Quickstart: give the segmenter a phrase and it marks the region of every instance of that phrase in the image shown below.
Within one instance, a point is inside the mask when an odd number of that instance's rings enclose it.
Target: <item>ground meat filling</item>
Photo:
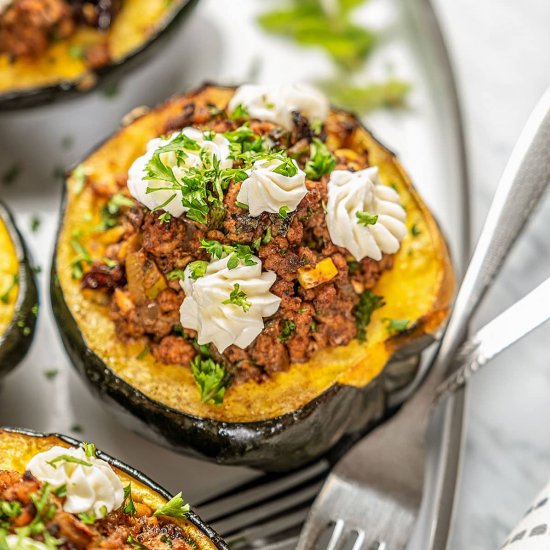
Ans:
[[[63,511],[63,497],[58,497],[50,490],[46,495],[46,504],[39,513],[34,503],[39,497],[44,497],[46,487],[29,472],[22,474],[12,471],[0,470],[0,501],[3,505],[0,509],[0,529],[8,533],[16,533],[20,529],[40,521],[44,526],[44,530],[33,533],[33,538],[44,543],[45,536],[50,535],[63,542],[56,548],[63,550],[130,549],[141,548],[183,550],[197,549],[197,543],[179,526],[161,517],[156,517],[147,505],[135,502],[135,514],[126,513],[119,509],[108,514],[105,518],[96,520],[92,523],[82,521],[78,516]]]
[[[200,351],[193,331],[182,329],[179,320],[179,309],[184,297],[178,279],[171,276],[182,270],[192,261],[209,260],[209,256],[201,247],[201,239],[216,240],[224,244],[248,244],[262,261],[263,269],[275,272],[278,278],[270,290],[281,298],[280,308],[272,318],[266,319],[264,331],[244,350],[231,345],[222,355],[210,344],[209,355],[224,364],[235,383],[253,380],[260,382],[276,372],[288,369],[291,363],[307,362],[317,351],[330,346],[344,346],[357,336],[357,325],[354,312],[362,292],[372,289],[384,271],[392,268],[393,257],[385,254],[380,262],[368,258],[358,262],[344,249],[332,244],[325,218],[329,174],[316,181],[306,180],[308,191],[296,210],[285,218],[267,212],[253,218],[236,200],[241,183],[230,183],[224,197],[225,219],[214,228],[183,217],[160,220],[158,212],[151,212],[138,205],[123,212],[118,224],[125,229],[120,241],[107,249],[113,265],[107,274],[95,265],[84,277],[82,285],[111,295],[111,316],[115,323],[118,337],[124,340],[148,338],[147,348],[159,362],[187,366]],[[296,114],[294,131],[288,132],[268,122],[250,120],[251,129],[274,145],[294,152],[302,169],[307,162],[312,138],[326,140],[326,129],[315,135],[307,120]],[[221,132],[237,129],[241,123],[231,120],[223,110],[191,100],[165,125],[164,134],[189,126]],[[314,265],[329,257],[339,272],[332,280],[309,289],[302,288],[297,278],[300,267]],[[359,170],[368,166],[368,152],[335,151],[337,169]],[[350,139],[357,127],[345,123],[330,129],[344,145]],[[121,249],[126,253],[125,265],[119,265]],[[118,178],[121,192],[125,192],[125,182]],[[132,285],[133,280],[143,281],[141,285]]]
[[[5,53],[13,60],[22,57],[31,58],[41,55],[52,42],[70,37],[78,27],[84,25],[104,31],[108,29],[121,6],[121,0],[13,0],[0,15],[0,54]],[[107,43],[101,43],[85,49],[82,58],[91,69],[99,68],[109,63],[111,57]]]

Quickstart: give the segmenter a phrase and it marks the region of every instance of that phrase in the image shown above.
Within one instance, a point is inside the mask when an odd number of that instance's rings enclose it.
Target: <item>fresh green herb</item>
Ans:
[[[82,447],[85,452],[85,453],[88,458],[92,458],[96,456],[96,449],[95,444],[91,443],[87,443],[83,442]]]
[[[82,165],[78,165],[72,173],[72,175],[74,182],[74,191],[77,195],[81,193],[85,186],[87,180],[87,176],[84,168]]]
[[[236,206],[244,210],[248,210],[249,209],[249,205],[246,204],[238,201],[235,201]]]
[[[356,260],[349,260],[347,261],[349,273],[352,275],[358,272],[360,265]]]
[[[281,333],[278,337],[281,343],[285,343],[295,334],[296,330],[296,326],[295,322],[291,320],[286,319],[283,321],[283,325]]]
[[[34,537],[40,535],[43,539],[45,545],[49,548],[55,548],[62,543],[56,539],[46,530],[46,523],[55,515],[57,508],[50,500],[50,494],[51,488],[49,484],[45,483],[40,492],[31,494],[30,497],[35,510],[35,515],[32,522],[22,527],[16,528],[16,534],[22,538],[27,537]]]
[[[198,355],[191,361],[191,368],[203,402],[218,405],[222,403],[226,390],[229,385],[228,376],[223,366],[209,358],[206,359]]]
[[[389,333],[393,335],[396,334],[401,333],[406,331],[410,322],[408,319],[385,319],[387,329]]]
[[[37,215],[33,215],[31,218],[30,223],[30,227],[32,232],[35,233],[39,230],[41,224],[41,220]]]
[[[22,166],[18,163],[14,163],[5,171],[4,171],[0,177],[2,184],[8,186],[14,184],[22,171]]]
[[[22,508],[20,502],[16,501],[4,501],[0,500],[0,518],[14,518],[18,516],[22,513]]]
[[[171,221],[172,217],[170,213],[168,212],[164,212],[158,216],[159,221],[163,224],[167,224]]]
[[[366,290],[361,293],[358,305],[355,307],[353,312],[356,320],[357,328],[357,339],[361,342],[366,341],[366,330],[372,315],[375,310],[380,308],[384,305],[384,301],[382,297],[375,295],[371,290]]]
[[[348,70],[356,69],[361,65],[375,44],[376,38],[373,32],[360,25],[355,24],[350,14],[350,8],[360,4],[365,0],[352,2],[334,2],[335,9],[328,13],[323,10],[324,3],[319,0],[293,0],[283,4],[282,8],[262,14],[259,19],[260,25],[268,32],[289,37],[299,44],[308,47],[313,46],[323,48],[338,65]]]
[[[370,225],[374,225],[377,223],[378,219],[378,215],[376,214],[372,214],[368,212],[360,212],[360,211],[355,213],[359,224],[366,226]]]
[[[102,505],[100,508],[100,513],[102,518],[106,517],[108,513],[108,510],[106,505]]]
[[[236,121],[245,119],[249,117],[249,114],[247,109],[242,104],[238,104],[233,111],[230,116],[231,119]]]
[[[135,515],[137,512],[134,503],[131,490],[131,483],[124,487],[124,494],[123,509],[124,513],[131,515]]]
[[[174,547],[173,546],[172,539],[166,535],[162,535],[160,539],[160,540],[170,548]]]
[[[231,304],[242,308],[245,313],[248,312],[252,304],[246,300],[247,296],[245,292],[241,290],[239,283],[235,283],[228,299],[222,302],[224,304]]]
[[[205,249],[210,255],[217,259],[221,259],[221,258],[229,255],[230,257],[227,264],[228,269],[235,269],[241,262],[246,266],[256,265],[257,261],[253,259],[253,252],[249,245],[238,245],[232,246],[228,245],[224,245],[218,241],[212,240],[206,240],[201,240],[201,248]]]
[[[271,172],[282,175],[286,177],[294,177],[298,172],[298,167],[293,159],[282,154],[278,153],[275,160],[279,160],[282,162],[276,167]]]
[[[305,166],[305,172],[308,179],[315,180],[319,180],[323,175],[331,173],[334,169],[336,165],[336,160],[334,156],[323,142],[317,138],[314,138],[310,146],[310,157]]]
[[[18,274],[14,274],[16,275],[13,275],[12,280],[8,287],[4,292],[4,293],[0,295],[0,301],[5,304],[9,304],[9,298],[10,294],[14,288],[18,285],[19,279],[19,278]]]
[[[263,237],[262,238],[262,244],[267,244],[271,241],[272,237],[272,233],[271,226],[268,226]]]
[[[38,316],[39,307],[38,304],[34,304],[31,309],[32,314],[36,317]]]
[[[65,462],[66,463],[70,463],[88,467],[92,467],[92,464],[76,457],[66,454],[62,454],[51,460],[46,462],[50,466],[55,469],[57,469],[57,464]]]
[[[421,234],[421,230],[418,228],[417,224],[413,224],[411,227],[410,231],[412,236],[415,237],[419,236]]]
[[[164,505],[157,509],[154,513],[155,516],[167,516],[177,518],[185,518],[190,510],[190,506],[184,502],[182,497],[182,493],[180,492],[171,499]]]
[[[101,210],[101,221],[97,228],[98,231],[103,231],[116,226],[118,222],[118,220],[123,208],[128,208],[133,206],[134,202],[123,194],[121,193],[117,193],[111,197],[111,198]]]
[[[174,269],[167,273],[167,276],[168,280],[184,280],[185,278],[185,274],[184,270],[180,269]]]
[[[195,280],[205,275],[208,266],[208,262],[201,260],[196,260],[188,264],[189,273],[191,278]]]
[[[44,371],[44,375],[48,380],[52,380],[59,374],[59,370],[57,369],[49,369]]]
[[[283,206],[279,209],[278,216],[283,219],[287,219],[289,210],[290,210],[288,206]]]
[[[56,497],[57,496],[58,498],[62,498],[66,496],[67,494],[67,488],[66,484],[64,484],[62,485],[53,491]]]
[[[84,57],[84,48],[80,45],[79,45],[74,44],[70,45],[68,50],[70,57],[71,57],[75,59],[83,59]]]
[[[71,245],[74,250],[76,254],[75,258],[71,261],[71,274],[73,279],[80,279],[84,276],[84,271],[85,263],[92,263],[92,259],[89,253],[81,243],[75,238],[71,240]]]
[[[78,514],[78,517],[82,523],[89,525],[90,525],[94,524],[97,518],[96,517],[95,513],[91,512],[84,512]]]
[[[136,359],[141,361],[142,360],[149,355],[150,351],[150,350],[149,346],[145,346],[142,350],[136,357]]]
[[[40,265],[34,265],[32,269],[35,274],[40,274],[42,271],[42,269]]]

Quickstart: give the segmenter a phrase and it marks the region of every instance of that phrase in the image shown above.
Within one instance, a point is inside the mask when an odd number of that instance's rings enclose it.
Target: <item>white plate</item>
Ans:
[[[55,173],[79,160],[95,145],[115,130],[123,115],[138,104],[154,105],[169,96],[205,82],[235,83],[245,81],[254,73],[261,82],[272,83],[323,78],[329,74],[331,67],[325,56],[315,49],[297,49],[285,40],[265,35],[255,24],[256,15],[274,3],[241,0],[229,10],[227,0],[203,0],[185,26],[156,58],[120,83],[118,95],[109,98],[103,89],[71,101],[37,109],[0,115],[0,174],[15,164],[21,166],[21,172],[14,186],[0,186],[0,196],[13,210],[37,264],[43,268],[39,279],[41,294],[41,310],[34,344],[25,361],[5,380],[0,398],[0,424],[25,427],[47,432],[56,431],[94,442],[107,452],[134,466],[174,492],[181,491],[189,502],[199,501],[256,474],[245,468],[221,467],[177,455],[145,440],[115,423],[99,401],[90,394],[71,367],[60,343],[49,306],[48,277],[58,219],[61,182]],[[422,195],[437,216],[449,241],[456,265],[463,265],[468,244],[469,226],[461,136],[452,80],[426,1],[371,0],[359,12],[360,21],[391,29],[390,37],[377,52],[368,74],[382,76],[391,64],[395,74],[412,81],[411,108],[403,113],[380,112],[367,118],[366,123],[384,143],[399,154]],[[40,216],[41,226],[36,233],[29,231],[32,215]],[[59,374],[49,381],[43,373],[50,369],[59,369]],[[75,425],[82,427],[82,433],[74,432]]]

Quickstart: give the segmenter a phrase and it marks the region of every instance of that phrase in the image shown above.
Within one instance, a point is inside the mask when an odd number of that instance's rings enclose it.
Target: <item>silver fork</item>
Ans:
[[[344,544],[352,550],[403,550],[410,539],[421,502],[424,474],[426,432],[431,414],[436,390],[450,370],[457,366],[453,358],[464,337],[468,323],[550,180],[550,88],[536,107],[518,141],[497,189],[478,243],[458,294],[446,332],[428,378],[417,392],[394,417],[356,445],[333,469],[311,510],[298,543],[297,550],[308,550],[323,546],[315,546],[324,531],[331,533],[326,548],[334,550]]]
[[[476,248],[460,289],[438,354],[426,380],[411,399],[391,418],[361,441],[338,463],[328,478],[312,509],[298,546],[299,550],[309,549],[323,531],[328,535],[327,548],[335,550],[350,533],[354,538],[345,542],[347,549],[400,550],[405,548],[412,531],[421,501],[424,476],[425,438],[436,389],[447,375],[452,358],[463,340],[470,320],[550,180],[550,89],[536,107],[521,135],[500,181]],[[198,512],[235,548],[267,548],[275,540],[274,548],[295,548],[295,540],[286,536],[304,521],[308,506],[315,497],[334,461],[334,457],[329,456],[307,467],[286,475],[263,475],[246,485],[198,506]],[[356,519],[347,523],[347,517]]]

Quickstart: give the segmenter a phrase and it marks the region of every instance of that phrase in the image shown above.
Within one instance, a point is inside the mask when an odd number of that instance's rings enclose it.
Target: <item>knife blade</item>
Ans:
[[[549,278],[482,328],[459,349],[454,362],[459,366],[438,388],[436,397],[438,401],[446,395],[455,391],[465,384],[471,377],[478,370],[497,355],[536,328],[550,319],[550,278]]]

